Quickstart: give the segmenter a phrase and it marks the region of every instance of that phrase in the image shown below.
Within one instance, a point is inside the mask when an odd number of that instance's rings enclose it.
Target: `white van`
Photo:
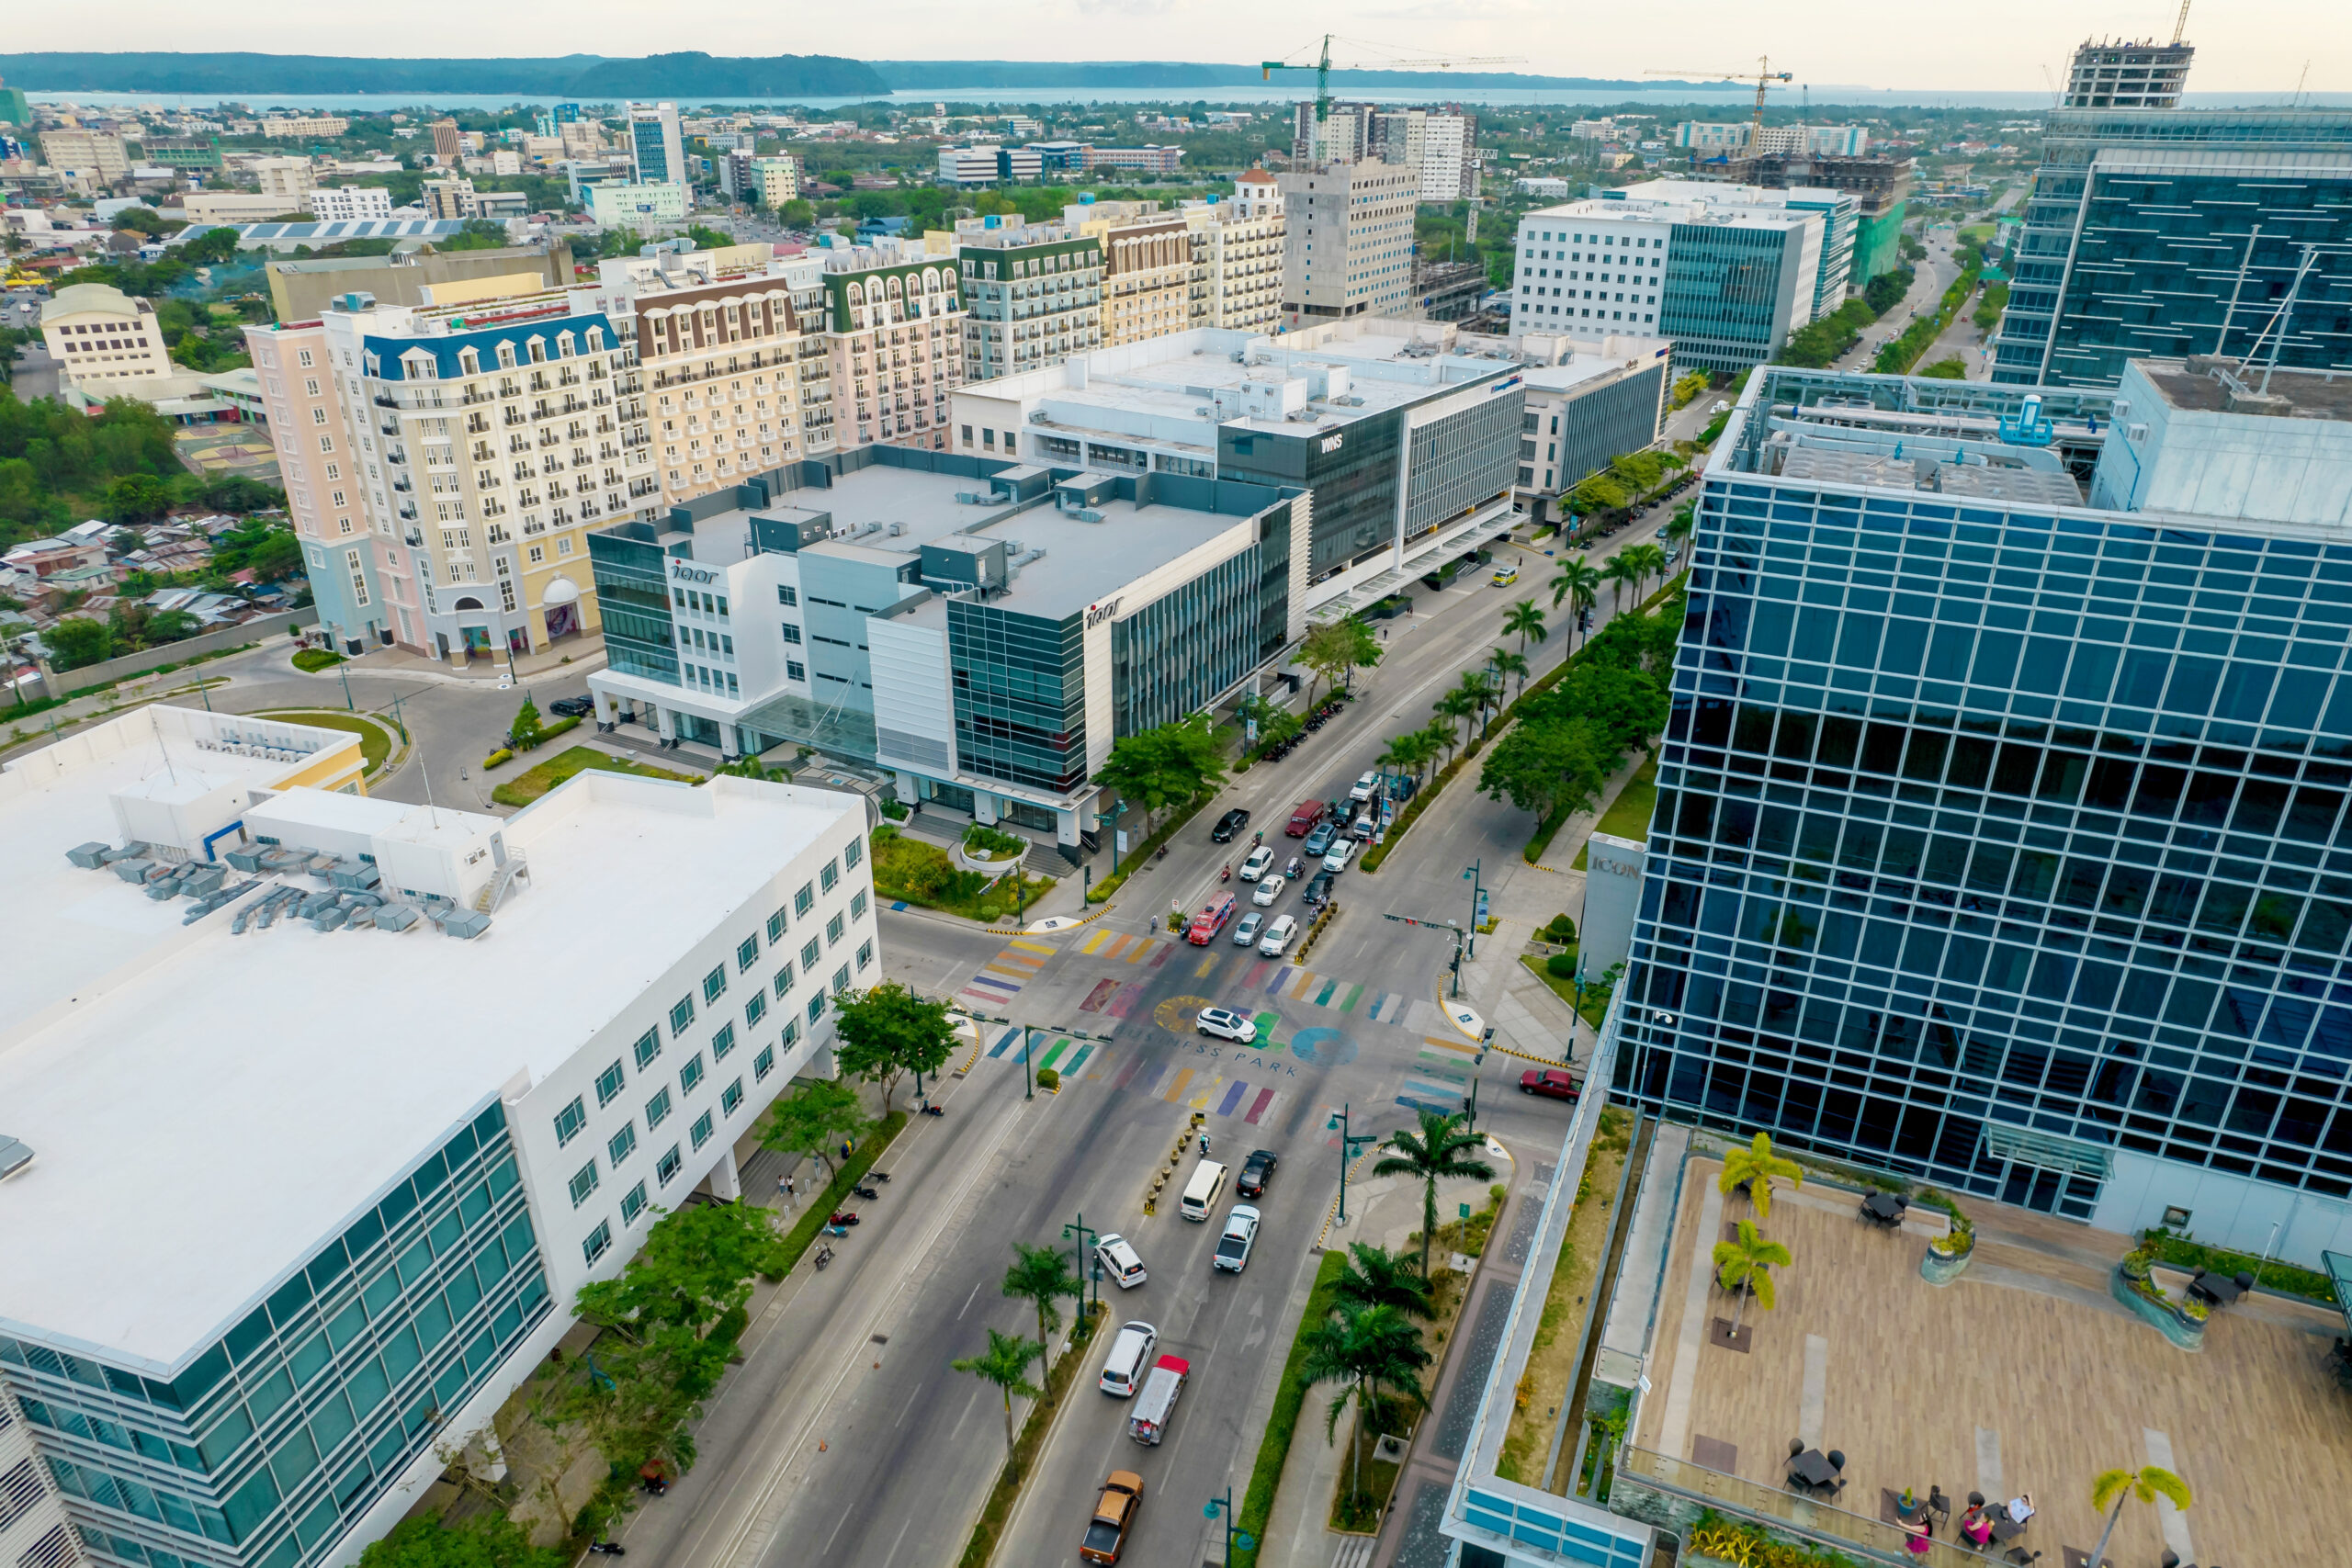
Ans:
[[[1140,1321],[1130,1321],[1122,1326],[1108,1353],[1098,1384],[1102,1391],[1119,1398],[1133,1396],[1158,1341],[1156,1326]]]
[[[1200,1161],[1182,1195],[1180,1208],[1182,1217],[1194,1222],[1204,1222],[1209,1218],[1226,1179],[1227,1168],[1223,1164],[1204,1158]]]

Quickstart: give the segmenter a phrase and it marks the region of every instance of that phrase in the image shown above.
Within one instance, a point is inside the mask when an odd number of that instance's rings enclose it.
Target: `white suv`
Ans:
[[[1277,917],[1266,929],[1258,944],[1259,953],[1267,957],[1281,957],[1297,930],[1297,922],[1293,915],[1284,914]]]
[[[1257,1025],[1254,1019],[1229,1010],[1212,1007],[1201,1009],[1196,1017],[1196,1025],[1200,1032],[1240,1043],[1255,1043],[1257,1037]]]
[[[1378,771],[1366,771],[1356,782],[1350,791],[1350,800],[1359,803],[1368,801],[1376,794],[1379,781]]]

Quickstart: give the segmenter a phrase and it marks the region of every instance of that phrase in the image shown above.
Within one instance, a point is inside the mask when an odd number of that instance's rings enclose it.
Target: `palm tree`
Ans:
[[[1785,1246],[1764,1237],[1751,1220],[1737,1221],[1736,1240],[1717,1242],[1712,1257],[1722,1288],[1736,1294],[1733,1332],[1737,1330],[1746,1295],[1752,1292],[1762,1310],[1771,1310],[1775,1303],[1775,1286],[1770,1269],[1792,1265],[1792,1257]]]
[[[2151,1506],[2160,1499],[2170,1502],[2176,1509],[2186,1510],[2192,1503],[2190,1489],[2174,1473],[2154,1466],[2146,1466],[2135,1471],[2118,1469],[2102,1472],[2093,1482],[2092,1499],[2095,1509],[2109,1512],[2098,1544],[2088,1560],[2093,1564],[2104,1562],[2106,1549],[2125,1502],[2133,1497]]]
[[[1601,581],[1600,574],[1590,564],[1588,557],[1579,556],[1576,558],[1563,561],[1549,584],[1552,590],[1554,608],[1558,608],[1565,600],[1573,600],[1577,610],[1590,607]]]
[[[1437,1222],[1436,1190],[1440,1179],[1493,1179],[1494,1170],[1485,1161],[1467,1156],[1464,1151],[1484,1145],[1484,1136],[1461,1129],[1464,1117],[1423,1108],[1419,1111],[1419,1131],[1401,1130],[1392,1134],[1384,1146],[1396,1152],[1375,1164],[1374,1176],[1402,1175],[1422,1179],[1425,1189],[1420,1271],[1425,1280],[1429,1276],[1429,1258]]]
[[[1523,655],[1528,642],[1531,637],[1539,645],[1546,640],[1548,634],[1543,614],[1532,598],[1516,602],[1504,615],[1502,627],[1507,635],[1516,634],[1520,640],[1519,652]]]
[[[1792,1189],[1802,1186],[1803,1169],[1795,1162],[1774,1154],[1769,1134],[1758,1131],[1749,1145],[1727,1150],[1718,1181],[1719,1191],[1727,1194],[1746,1185],[1758,1217],[1769,1220],[1773,1179],[1785,1178]]]
[[[1600,570],[1600,578],[1611,585],[1612,595],[1612,610],[1622,609],[1623,592],[1629,586],[1634,586],[1638,593],[1639,568],[1628,550],[1621,550],[1608,559]]]
[[[1472,698],[1482,740],[1487,732],[1491,718],[1491,711],[1500,705],[1501,688],[1498,677],[1488,669],[1464,672],[1460,687]]]
[[[1687,502],[1679,507],[1662,530],[1665,538],[1679,543],[1690,537],[1695,529],[1695,502]]]
[[[1460,743],[1458,726],[1461,720],[1476,712],[1476,702],[1460,685],[1448,692],[1431,705],[1439,717],[1435,728],[1442,726],[1444,748],[1449,762],[1455,749]]]
[[[1667,565],[1663,549],[1654,543],[1645,542],[1630,547],[1624,553],[1633,558],[1637,571],[1636,585],[1641,586],[1653,577],[1663,577]]]
[[[1340,1273],[1331,1286],[1335,1300],[1368,1307],[1386,1305],[1412,1317],[1427,1318],[1432,1314],[1432,1287],[1427,1280],[1410,1269],[1404,1259],[1374,1243],[1352,1242]]]
[[[1530,666],[1523,655],[1498,648],[1488,659],[1488,668],[1493,671],[1498,680],[1508,677],[1515,677],[1519,691],[1523,693],[1525,682],[1530,672]]]
[[[1375,759],[1376,765],[1384,769],[1418,773],[1420,764],[1426,761],[1424,743],[1427,738],[1422,731],[1416,730],[1394,737]]]
[[[1084,1297],[1083,1280],[1072,1271],[1068,1257],[1056,1249],[1013,1242],[1017,1260],[1007,1269],[1001,1286],[1004,1296],[1027,1300],[1035,1303],[1038,1323],[1038,1341],[1043,1346],[1060,1321],[1052,1303],[1060,1297]]]
[[[1327,1416],[1327,1441],[1335,1442],[1337,1422],[1351,1402],[1361,1413],[1374,1407],[1379,1385],[1385,1384],[1407,1393],[1418,1404],[1427,1404],[1416,1373],[1431,1357],[1420,1345],[1419,1333],[1395,1306],[1345,1303],[1307,1334],[1299,1379],[1305,1388],[1335,1382],[1346,1385],[1329,1405]],[[1351,1442],[1350,1483],[1351,1493],[1359,1493],[1361,1440]]]
[[[1016,1448],[1012,1418],[1012,1400],[1015,1395],[1035,1399],[1042,1396],[1043,1391],[1026,1382],[1024,1373],[1027,1366],[1046,1354],[1043,1344],[992,1329],[989,1329],[989,1348],[986,1354],[951,1361],[952,1370],[972,1373],[1000,1389],[1002,1397],[1009,1461]]]

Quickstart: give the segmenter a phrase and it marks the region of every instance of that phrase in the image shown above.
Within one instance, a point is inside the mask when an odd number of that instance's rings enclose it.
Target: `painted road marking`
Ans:
[[[1101,1011],[1119,985],[1114,979],[1105,978],[1098,981],[1080,1005],[1081,1011],[1094,1012]]]

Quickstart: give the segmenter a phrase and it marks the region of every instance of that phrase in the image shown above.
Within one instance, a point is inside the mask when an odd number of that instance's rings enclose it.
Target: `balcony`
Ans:
[[[371,400],[379,407],[396,410],[401,406],[389,392],[379,392]]]
[[[413,487],[412,481],[404,477],[398,477],[391,481],[390,488],[395,491],[405,493],[412,491]]]
[[[395,464],[406,464],[408,459],[404,449],[397,446],[388,446],[383,455],[388,462]]]

